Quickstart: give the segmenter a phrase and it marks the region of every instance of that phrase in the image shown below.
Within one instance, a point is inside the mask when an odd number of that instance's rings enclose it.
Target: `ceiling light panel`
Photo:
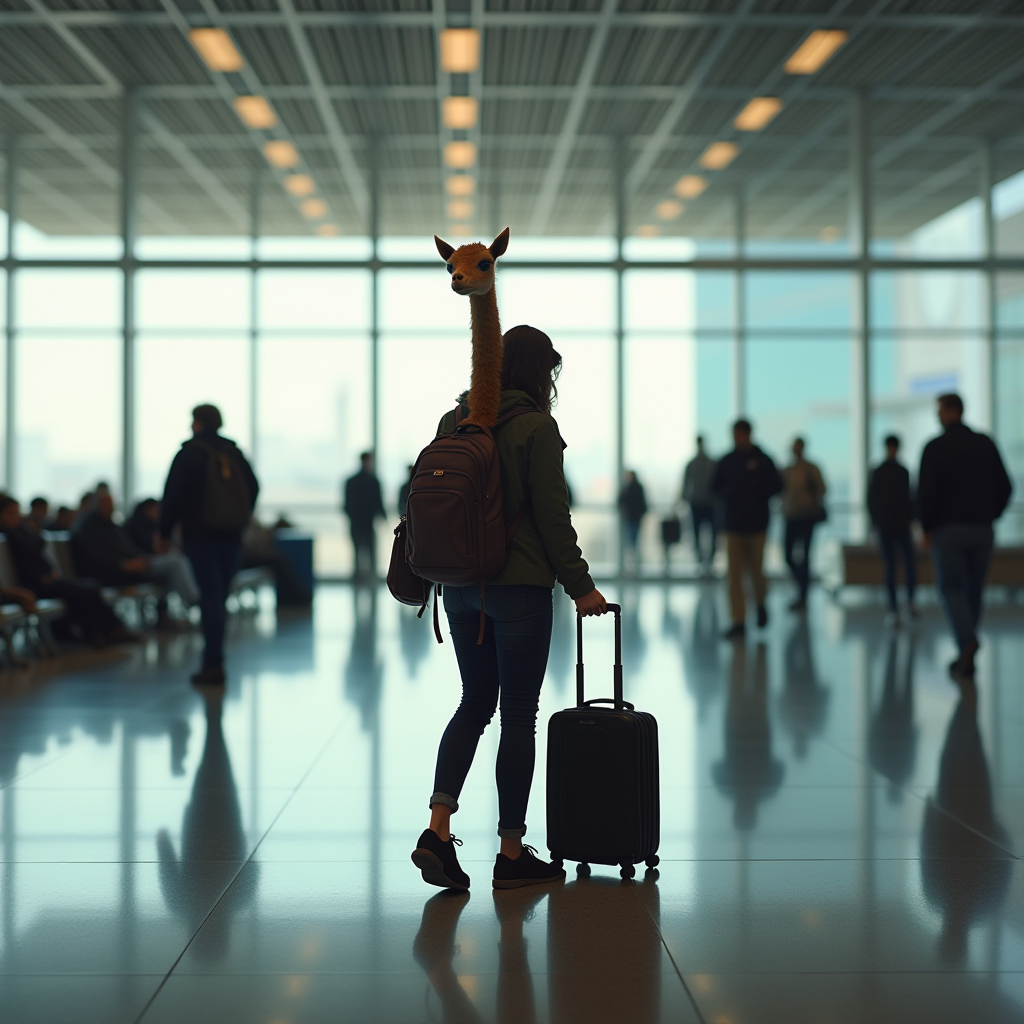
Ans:
[[[300,205],[300,209],[303,215],[309,219],[318,219],[326,216],[328,210],[326,202],[318,198],[310,198],[303,201]]]
[[[240,118],[246,126],[252,129],[266,129],[274,127],[277,123],[277,117],[267,100],[263,96],[247,95],[245,96],[236,96],[232,102],[233,107]]]
[[[781,99],[774,97],[756,97],[750,100],[734,121],[734,127],[743,131],[759,131],[765,128],[777,115],[781,110],[783,106]]]
[[[821,68],[847,40],[848,34],[841,30],[814,30],[783,66],[787,74],[813,74]]]
[[[711,144],[705,151],[700,159],[701,166],[707,169],[718,170],[727,167],[739,153],[739,148],[735,143],[722,141]]]
[[[322,237],[337,237],[340,233],[339,229],[336,224],[326,223],[317,226],[315,230],[316,234]]]
[[[264,143],[263,150],[264,156],[271,165],[278,168],[286,168],[295,167],[299,161],[299,155],[293,143],[283,140],[275,140]]]
[[[479,69],[480,47],[480,32],[475,29],[463,28],[461,29],[447,29],[439,32],[440,59],[442,70],[449,73],[474,73]]]
[[[285,190],[290,194],[297,197],[310,196],[316,191],[315,183],[309,175],[303,174],[293,174],[286,176],[283,182]]]
[[[446,191],[449,196],[458,197],[465,197],[473,194],[475,187],[475,179],[469,175],[452,175],[446,179]]]
[[[707,181],[703,176],[697,175],[685,175],[679,179],[674,188],[675,194],[681,198],[686,199],[690,199],[695,198],[702,194],[707,188]]]
[[[444,162],[447,167],[455,169],[463,169],[471,167],[476,163],[477,149],[474,143],[466,141],[453,141],[446,144],[444,148]]]
[[[467,220],[473,216],[474,210],[474,206],[473,202],[467,199],[451,199],[447,205],[447,213],[449,217],[454,220]]]
[[[655,211],[660,220],[672,220],[680,216],[684,208],[683,204],[677,200],[667,199],[657,204]]]
[[[651,224],[646,224],[639,227],[636,232],[637,236],[647,238],[656,237],[660,235],[660,230],[658,226]]]
[[[442,110],[442,117],[444,126],[451,130],[470,129],[476,126],[478,115],[478,104],[475,98],[467,96],[450,96],[443,99]]]
[[[218,28],[194,28],[189,31],[189,40],[210,70],[217,72],[238,72],[244,67],[244,60],[225,30]]]

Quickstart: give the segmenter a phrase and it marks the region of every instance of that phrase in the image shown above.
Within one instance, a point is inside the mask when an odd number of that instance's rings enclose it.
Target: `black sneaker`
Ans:
[[[470,877],[460,868],[454,847],[464,845],[453,834],[448,841],[443,841],[433,830],[425,829],[419,838],[417,845],[411,856],[412,861],[421,872],[425,882],[441,887],[468,891],[470,884]]]
[[[191,681],[195,686],[206,687],[204,686],[217,687],[224,686],[226,681],[226,674],[223,667],[205,667],[200,670],[191,676]]]
[[[768,622],[768,613],[766,608],[763,604],[757,607],[757,624],[758,628],[764,628]]]
[[[509,889],[564,880],[566,876],[564,869],[555,868],[553,864],[542,861],[537,856],[537,852],[532,846],[524,845],[520,856],[513,860],[499,853],[496,857],[492,886],[496,889]]]

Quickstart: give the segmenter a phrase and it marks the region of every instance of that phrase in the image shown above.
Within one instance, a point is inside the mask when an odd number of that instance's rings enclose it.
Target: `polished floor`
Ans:
[[[627,696],[660,722],[663,823],[660,870],[624,883],[610,867],[560,885],[493,894],[488,883],[495,848],[494,729],[485,736],[455,824],[475,887],[461,897],[425,888],[407,856],[426,818],[434,750],[458,694],[452,646],[435,646],[429,626],[380,593],[325,586],[318,592],[314,616],[276,621],[271,610],[233,623],[232,676],[225,698],[205,700],[185,683],[195,641],[184,636],[123,655],[66,659],[30,674],[4,673],[0,680],[0,1015],[5,1024],[216,1022],[500,1022],[568,1024],[807,1024],[1024,1022],[1024,746],[1024,612],[1007,603],[990,610],[976,694],[961,694],[942,669],[953,653],[937,610],[929,607],[915,629],[887,631],[874,604],[842,608],[817,597],[806,622],[787,615],[783,586],[774,590],[772,626],[739,646],[718,641],[724,596],[716,586],[646,584],[606,591],[623,601]],[[570,702],[574,661],[571,606],[561,599],[541,719]],[[592,697],[610,690],[611,622],[587,624],[587,660]],[[544,850],[543,758],[531,807],[529,840]]]

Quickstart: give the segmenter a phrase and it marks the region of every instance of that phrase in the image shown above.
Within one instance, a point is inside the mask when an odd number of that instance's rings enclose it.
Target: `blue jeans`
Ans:
[[[223,666],[223,650],[227,619],[226,600],[241,557],[241,542],[237,541],[204,540],[186,542],[185,553],[191,565],[200,593],[200,603],[204,648],[202,662],[203,668],[219,668]]]
[[[481,594],[478,586],[443,588],[444,603],[462,679],[462,700],[440,741],[431,804],[441,804],[458,811],[458,799],[474,757],[480,737],[500,703],[501,731],[496,767],[499,808],[498,835],[511,838],[526,834],[526,814],[535,763],[535,735],[539,696],[546,669],[552,629],[552,589],[543,586],[509,585],[489,587],[485,595],[486,620],[483,644],[478,645]]]
[[[980,621],[984,586],[989,566],[994,539],[991,525],[971,524],[950,524],[939,528],[933,533],[934,554],[937,582],[947,615],[961,651],[969,644],[978,642],[976,632]]]
[[[901,529],[893,531],[879,530],[878,540],[883,561],[886,587],[891,611],[896,612],[898,608],[896,582],[897,560],[900,556],[903,560],[905,580],[908,602],[913,602],[916,586],[916,553],[910,527],[906,526]]]

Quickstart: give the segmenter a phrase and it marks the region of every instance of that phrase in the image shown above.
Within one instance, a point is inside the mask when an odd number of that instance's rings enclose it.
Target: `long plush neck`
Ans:
[[[496,290],[493,286],[485,295],[470,295],[472,335],[472,370],[470,391],[468,400],[471,412],[466,421],[487,427],[493,426],[496,421],[500,402],[503,353],[501,328],[495,294]]]

